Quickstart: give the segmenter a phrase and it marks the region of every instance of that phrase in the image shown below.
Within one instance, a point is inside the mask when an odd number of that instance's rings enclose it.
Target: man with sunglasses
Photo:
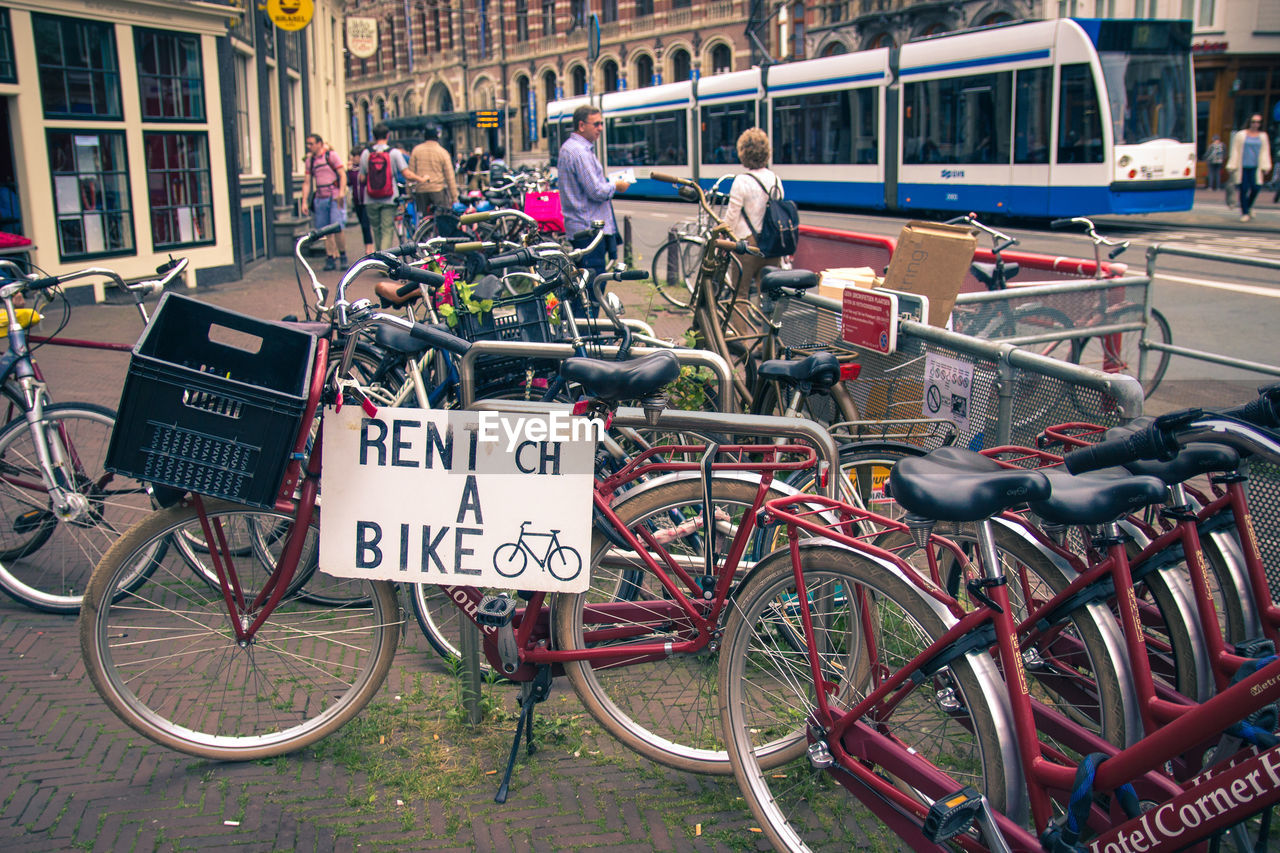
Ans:
[[[574,130],[561,146],[557,161],[559,191],[566,232],[571,235],[589,228],[593,220],[604,221],[604,237],[594,250],[582,260],[581,265],[597,274],[604,272],[608,263],[616,257],[618,229],[611,202],[616,193],[626,191],[631,184],[625,180],[607,181],[594,147],[603,130],[604,124],[601,111],[595,106],[582,105],[573,112]],[[572,241],[579,249],[590,241],[579,239]]]

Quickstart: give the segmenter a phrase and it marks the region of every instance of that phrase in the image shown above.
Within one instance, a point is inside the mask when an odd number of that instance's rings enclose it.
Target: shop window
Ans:
[[[133,253],[135,247],[125,140],[123,131],[84,132],[80,131],[50,130],[47,136],[55,205],[60,258],[64,261],[99,256]]]
[[[144,133],[144,146],[147,169],[148,194],[154,249],[158,250],[213,243],[211,181],[206,133],[172,132]]]

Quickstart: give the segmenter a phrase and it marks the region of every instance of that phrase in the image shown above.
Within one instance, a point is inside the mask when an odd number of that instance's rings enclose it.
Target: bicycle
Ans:
[[[149,516],[115,547],[96,569],[80,624],[82,649],[95,685],[117,716],[145,736],[188,753],[225,761],[278,754],[314,742],[360,711],[384,678],[401,629],[391,583],[350,581],[346,606],[319,605],[303,594],[317,564],[303,558],[312,552],[323,430],[313,438],[311,429],[326,382],[327,339],[318,340],[308,400],[274,509],[265,510],[190,497],[181,504]],[[724,753],[699,739],[713,732],[706,663],[691,653],[711,646],[716,612],[722,609],[749,543],[757,540],[751,513],[767,496],[790,493],[770,481],[770,473],[812,465],[813,451],[767,445],[756,448],[727,447],[727,462],[655,461],[667,452],[656,447],[598,485],[592,501],[617,543],[601,533],[593,545],[593,566],[608,557],[621,584],[585,610],[580,606],[591,594],[556,601],[551,617],[559,636],[587,636],[586,644],[547,646],[546,593],[536,593],[497,623],[482,624],[489,663],[526,690],[522,731],[555,666],[601,662],[611,676],[635,649],[643,649],[645,698],[658,683],[677,691],[659,711],[613,719],[609,726],[625,729],[639,747],[679,765],[728,771]],[[363,271],[376,270],[403,280],[438,285],[442,276],[377,257],[359,260],[342,278],[335,303],[335,318],[348,337],[336,376],[345,376],[358,331],[376,324],[396,326],[433,345],[460,354],[469,344],[432,328],[374,311],[368,302],[347,303],[344,287]],[[566,362],[565,377],[589,388],[600,382],[620,398],[649,395],[673,377],[678,364],[670,354],[619,364],[582,360]],[[183,557],[156,549],[186,531],[213,545],[203,557],[216,589],[194,575]],[[653,614],[660,621],[623,630],[637,645],[622,649],[605,644],[594,615],[613,620],[624,614]],[[446,585],[451,600],[465,617],[478,622],[483,590]],[[694,560],[706,541],[723,536],[733,538],[728,568]],[[274,526],[284,531],[267,550],[245,530]],[[630,704],[629,686],[612,682],[594,694]],[[714,505],[716,537],[707,537],[701,506]],[[148,579],[140,589],[125,588],[140,564],[149,567]],[[691,667],[704,673],[690,693],[679,687]],[[697,565],[714,572],[715,588],[704,587]],[[661,547],[654,538],[657,529],[678,531]],[[621,493],[624,484],[646,478],[642,486]],[[313,674],[298,655],[324,670]],[[181,698],[202,695],[194,706]],[[735,461],[750,450],[755,459]],[[761,481],[743,478],[758,471]]]
[[[672,228],[666,241],[655,250],[651,267],[651,276],[659,296],[676,308],[690,308],[694,303],[694,293],[702,252],[715,226],[720,220],[719,213],[711,209],[711,205],[724,206],[728,201],[728,194],[720,188],[723,182],[733,178],[730,174],[718,179],[705,194],[707,208],[699,205],[697,218],[694,222],[681,224]],[[690,191],[682,191],[679,197],[687,201],[698,202],[696,195]]]
[[[134,479],[118,476],[105,468],[109,438],[115,422],[115,411],[92,403],[53,403],[45,380],[31,354],[28,334],[14,305],[19,295],[44,293],[70,280],[103,275],[133,295],[145,322],[144,296],[162,289],[186,268],[186,259],[162,265],[160,278],[127,286],[115,272],[95,267],[50,277],[25,276],[6,262],[5,266],[14,277],[0,284],[0,300],[8,317],[7,350],[0,371],[10,417],[0,435],[0,590],[31,608],[56,613],[77,613],[93,565],[123,530],[152,508],[152,488]],[[113,350],[119,345],[75,340],[67,345]]]
[[[1151,823],[1137,808],[1138,797],[1155,803],[1165,837],[1132,836],[1149,850],[1192,843],[1279,798],[1280,792],[1214,802],[1214,813],[1179,819],[1178,804],[1214,800],[1214,785],[1265,766],[1277,756],[1273,735],[1237,721],[1278,699],[1280,667],[1274,656],[1248,661],[1230,687],[1199,706],[1183,706],[1177,718],[1123,750],[1093,741],[1071,720],[1046,714],[1028,694],[1027,681],[1040,662],[1018,648],[1006,580],[998,567],[987,522],[978,522],[982,572],[970,585],[976,609],[949,619],[934,587],[894,556],[813,521],[786,501],[769,502],[765,512],[789,525],[789,555],[760,568],[740,593],[721,659],[723,721],[736,773],[753,810],[778,850],[818,849],[833,828],[824,812],[842,808],[840,785],[861,799],[916,846],[953,840],[969,849],[1041,849],[1040,843],[1074,845],[1087,825],[1095,832],[1090,849],[1124,849],[1118,840]],[[955,470],[923,461],[894,470],[895,496],[925,517],[977,516],[1026,498],[1035,506],[1049,497],[1048,484],[1038,472],[1004,471],[954,480]],[[1268,434],[1223,417],[1189,415],[1067,457],[1067,467],[1078,470],[1154,456],[1208,436],[1273,458],[1280,447]],[[796,702],[784,720],[807,720],[807,769],[766,767],[752,753],[752,742],[770,730],[766,712]],[[1207,756],[1198,745],[1219,732],[1254,745],[1235,755],[1229,740],[1219,747],[1224,763],[1179,785],[1161,772],[1165,763],[1188,751]],[[812,545],[802,561],[796,531],[822,532],[847,550]],[[1044,732],[1082,744],[1078,768],[1069,756],[1042,743]],[[1103,824],[1108,814],[1094,803],[1095,792],[1115,792],[1110,805],[1119,825]],[[937,724],[912,730],[911,712],[931,709]],[[927,484],[935,476],[952,477],[953,494],[941,496]],[[1119,492],[1110,487],[1102,501],[1123,514]],[[914,650],[905,650],[905,625],[922,638]],[[999,680],[987,650],[991,645],[1007,679]],[[1032,833],[1024,829],[1029,794]],[[991,634],[974,633],[984,624],[995,624]],[[887,632],[873,635],[872,616]]]
[[[1168,368],[1170,353],[1164,350],[1148,351],[1143,344],[1152,337],[1164,345],[1172,344],[1171,327],[1163,314],[1153,307],[1147,316],[1143,305],[1123,299],[1117,301],[1109,299],[1107,290],[1100,290],[1096,307],[1077,325],[1082,331],[1094,327],[1135,326],[1129,329],[1077,337],[1073,340],[1070,359],[1075,363],[1101,371],[1126,373],[1138,379],[1147,398],[1154,394]],[[1094,278],[1103,278],[1102,248],[1111,248],[1107,259],[1114,259],[1129,247],[1129,241],[1118,242],[1099,235],[1092,221],[1084,217],[1054,220],[1050,225],[1057,230],[1081,225],[1092,243],[1095,257]]]
[[[571,581],[582,571],[582,558],[576,549],[561,545],[558,538],[559,530],[553,529],[546,533],[531,532],[526,530],[529,522],[523,522],[518,541],[500,546],[493,554],[493,566],[503,577],[514,578],[522,575],[531,557],[539,568],[547,570],[556,580]],[[547,548],[541,557],[525,542],[526,537],[548,538]]]

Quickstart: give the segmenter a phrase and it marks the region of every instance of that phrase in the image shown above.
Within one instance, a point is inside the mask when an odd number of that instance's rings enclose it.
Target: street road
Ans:
[[[1270,364],[1280,364],[1280,336],[1275,332],[1280,316],[1280,276],[1269,270],[1227,263],[1163,256],[1157,264],[1153,303],[1169,319],[1175,344]],[[1136,273],[1145,273],[1147,248],[1158,243],[1201,248],[1242,257],[1267,257],[1280,261],[1280,234],[1232,229],[1195,229],[1159,227],[1111,216],[1098,223],[1100,232],[1111,238],[1131,240],[1131,248],[1119,258]],[[618,200],[614,202],[618,217],[631,217],[634,244],[645,266],[671,225],[694,216],[692,204]],[[991,224],[1021,241],[1016,250],[1050,255],[1092,258],[1092,245],[1084,236],[1024,222]],[[805,224],[896,237],[909,217],[842,213],[804,210],[800,219]],[[1207,379],[1259,384],[1263,376],[1213,364],[1174,356],[1164,382],[1177,384],[1186,381],[1202,384]]]

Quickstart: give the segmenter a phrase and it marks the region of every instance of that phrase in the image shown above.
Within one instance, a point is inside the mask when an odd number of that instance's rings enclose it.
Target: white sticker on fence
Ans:
[[[925,363],[924,398],[922,405],[922,415],[926,418],[942,418],[952,421],[962,433],[970,429],[970,407],[974,368],[971,363],[932,353],[927,353]]]
[[[320,569],[331,575],[408,582],[572,592],[585,591],[588,585],[594,452],[598,423],[562,414],[531,416],[500,413],[384,408],[372,420],[356,405],[325,416]]]

